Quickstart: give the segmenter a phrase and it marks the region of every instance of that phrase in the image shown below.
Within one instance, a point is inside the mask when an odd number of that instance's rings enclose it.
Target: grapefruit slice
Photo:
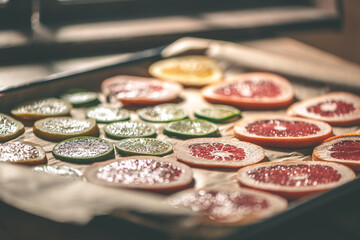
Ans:
[[[278,194],[290,199],[294,199],[331,189],[341,185],[355,178],[355,173],[349,168],[343,165],[335,163],[318,161],[286,161],[282,162],[270,162],[257,164],[245,167],[239,170],[237,174],[237,179],[242,185],[253,188]]]
[[[0,144],[0,162],[4,162],[9,163],[27,165],[33,165],[46,164],[47,160],[46,155],[44,150],[41,146],[31,142],[22,141],[13,142],[5,143]]]
[[[231,106],[230,106],[218,104],[208,107],[201,108],[197,109],[194,113],[194,116],[198,118],[207,120],[216,123],[226,123],[234,121],[240,118],[241,117],[241,113],[238,109]]]
[[[184,109],[179,106],[180,105],[174,104],[169,103],[167,104],[162,104],[154,106],[152,106],[140,109],[137,112],[140,118],[145,121],[152,122],[160,123],[169,122],[180,120],[187,118],[187,114],[185,113]]]
[[[127,109],[112,107],[101,106],[98,106],[90,108],[86,111],[86,114],[87,118],[91,118],[95,119],[98,123],[109,123],[121,121],[125,121],[130,120],[130,113]]]
[[[7,115],[0,113],[0,142],[5,142],[7,141],[15,138],[22,134],[25,131],[24,126],[22,123]]]
[[[161,103],[170,102],[178,98],[182,90],[182,86],[180,84],[161,81],[156,79],[141,77],[121,75],[104,80],[101,85],[102,92],[107,96],[113,99],[120,101],[125,105],[136,104],[141,105],[156,104]]]
[[[202,96],[208,101],[214,103],[223,103],[237,106],[244,109],[265,109],[280,108],[288,105],[293,101],[294,95],[294,91],[290,82],[281,76],[270,73],[253,72],[255,73],[247,73],[234,76],[228,81],[206,87],[201,92]]]
[[[66,100],[70,102],[73,106],[74,107],[87,107],[95,105],[100,103],[99,99],[98,98],[98,94],[95,92],[85,90],[81,89],[70,89],[61,96],[61,98]]]
[[[332,129],[329,124],[319,121],[293,117],[273,116],[268,116],[266,117],[253,117],[240,120],[234,127],[234,132],[235,136],[242,140],[251,142],[263,146],[290,148],[298,148],[314,146],[320,143],[332,135]]]
[[[135,156],[133,157],[128,157],[116,159],[94,164],[88,167],[85,172],[85,176],[88,181],[97,184],[109,187],[142,189],[158,191],[170,191],[183,188],[192,182],[192,173],[191,168],[179,162],[166,160],[159,157],[149,156]]]
[[[11,110],[11,113],[15,116],[21,119],[28,120],[36,120],[48,117],[63,116],[69,114],[72,107],[68,101],[60,99],[54,98],[46,98],[44,99],[40,99],[26,102],[18,106]]]
[[[145,137],[156,137],[157,133],[156,132],[156,128],[153,126],[145,123],[133,121],[134,122],[128,121],[124,121],[126,122],[117,122],[109,124],[104,127],[104,131],[107,137],[114,139],[134,138]]]
[[[37,172],[45,173],[58,176],[65,177],[73,179],[81,179],[82,177],[82,172],[79,170],[78,169],[62,165],[63,166],[57,165],[43,165],[41,166],[37,166],[33,168],[33,172]]]
[[[298,116],[312,119],[324,121],[332,125],[341,126],[360,125],[360,97],[356,95],[350,93],[344,92],[333,92],[324,95],[305,100],[294,104],[290,106],[288,110],[288,114],[294,116]]]
[[[152,64],[149,68],[149,73],[153,76],[160,79],[165,80],[177,82],[187,86],[203,86],[211,83],[215,83],[221,81],[223,76],[223,73],[219,65],[215,60],[205,56],[195,55],[186,56],[176,57],[166,59],[158,61]]]
[[[34,123],[33,129],[33,133],[37,136],[44,139],[52,141],[59,141],[74,137],[83,136],[99,136],[99,129],[94,119],[88,119],[82,120],[69,117],[55,117],[53,118],[47,118],[39,120]]]
[[[81,163],[90,163],[107,160],[114,157],[114,151],[112,143],[100,138],[94,137],[77,137],[73,138],[67,139],[55,145],[52,151],[55,158],[68,162]]]
[[[148,138],[128,138],[130,139],[125,139],[120,141],[115,144],[116,149],[118,153],[125,156],[130,155],[141,155],[162,156],[167,155],[173,151],[173,147],[171,143],[167,141],[158,139]]]
[[[185,207],[202,214],[205,222],[212,223],[218,223],[236,225],[243,225],[252,223],[271,216],[286,209],[288,204],[286,200],[279,196],[264,192],[244,188],[228,187],[207,187],[209,188],[195,189],[191,189],[180,192],[174,195],[169,198],[169,203],[174,206],[179,207]]]
[[[262,161],[265,157],[264,149],[257,145],[246,142],[214,138],[203,138],[201,139],[192,139],[177,143],[174,148],[175,156],[181,161],[194,166],[212,167],[216,167],[239,168],[244,166]]]
[[[205,137],[218,136],[219,132],[218,127],[214,124],[205,120],[195,119],[196,120],[189,119],[185,119],[187,120],[175,121],[177,122],[172,122],[166,125],[163,130],[164,134],[168,135],[169,136],[181,138],[196,138]]]
[[[356,171],[360,171],[360,134],[344,134],[346,135],[341,135],[330,138],[315,148],[312,156],[314,160],[328,161],[340,163],[346,165]]]

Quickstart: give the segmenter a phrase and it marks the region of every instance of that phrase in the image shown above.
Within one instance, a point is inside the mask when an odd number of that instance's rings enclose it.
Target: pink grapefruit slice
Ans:
[[[355,178],[355,173],[349,168],[343,165],[335,163],[318,161],[286,161],[282,162],[270,162],[257,164],[245,167],[239,170],[237,174],[237,179],[241,185],[256,189],[270,192],[278,194],[290,199],[294,199],[313,194],[322,192],[339,186]]]
[[[286,148],[298,148],[314,146],[320,143],[332,135],[332,127],[327,123],[319,121],[293,117],[275,116],[268,116],[264,117],[256,117],[241,119],[234,127],[234,132],[235,136],[244,141],[252,142],[261,146],[279,147]]]
[[[192,182],[192,170],[184,164],[174,161],[165,160],[159,157],[151,156],[134,156],[132,157],[126,157],[107,161],[91,165],[86,169],[85,174],[86,179],[90,182],[108,187],[123,188],[141,189],[159,191],[170,191],[183,188]]]
[[[202,96],[208,101],[214,103],[223,103],[237,106],[244,109],[259,109],[280,108],[288,105],[293,101],[294,95],[294,91],[290,82],[286,79],[278,75],[270,73],[255,72],[253,73],[248,73],[234,76],[228,81],[208,86],[201,91]]]
[[[314,160],[319,160],[324,161],[335,162],[340,163],[346,165],[356,171],[360,171],[360,134],[344,134],[346,135],[341,135],[333,137],[327,140],[315,148],[312,156]]]
[[[230,140],[215,138],[204,138],[200,139],[193,139],[180,142],[175,145],[174,150],[175,156],[181,161],[191,165],[205,167],[215,167],[238,168],[251,164],[253,164],[262,161],[265,157],[264,149],[254,144],[235,140]]]
[[[324,121],[332,125],[341,126],[360,125],[360,97],[356,95],[350,93],[344,92],[333,92],[324,95],[305,100],[294,104],[290,106],[288,110],[288,114],[294,116],[298,116],[312,119]]]
[[[120,75],[104,80],[101,85],[102,92],[107,96],[113,99],[120,101],[125,105],[136,104],[143,105],[156,104],[161,103],[170,102],[178,98],[183,88],[180,84],[171,82],[166,82],[151,78],[132,76]]]
[[[273,215],[286,209],[287,207],[287,201],[281,197],[264,192],[244,188],[232,187],[207,187],[209,188],[195,189],[191,189],[180,192],[170,197],[169,200],[170,204],[177,207],[185,207],[200,213],[202,216],[204,221],[210,223],[218,223],[236,225],[243,225],[255,222]]]

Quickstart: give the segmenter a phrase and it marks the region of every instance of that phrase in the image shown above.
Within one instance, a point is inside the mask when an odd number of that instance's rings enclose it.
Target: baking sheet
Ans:
[[[227,236],[236,231],[246,230],[247,226],[239,228],[233,227],[208,227],[201,224],[191,211],[171,207],[166,203],[167,194],[157,194],[148,192],[106,188],[90,184],[84,181],[75,181],[60,177],[35,173],[28,168],[5,164],[0,164],[0,199],[6,203],[30,213],[59,222],[68,222],[78,224],[86,224],[97,216],[110,214],[143,225],[166,232],[178,238],[190,236],[196,236],[206,238],[219,238]],[[3,105],[9,108],[29,98],[38,97],[39,89],[50,88],[44,95],[53,96],[57,95],[67,88],[72,87],[91,86],[91,89],[99,90],[99,85],[104,78],[117,74],[147,76],[147,66],[160,57],[161,52],[165,56],[192,51],[201,52],[217,59],[225,70],[226,75],[244,72],[250,67],[243,61],[237,61],[230,49],[239,50],[237,45],[214,41],[186,39],[178,42],[163,51],[153,52],[147,55],[143,53],[142,57],[134,58],[134,61],[126,62],[125,66],[119,65],[113,68],[98,69],[89,73],[92,77],[87,77],[77,73],[69,76],[65,74],[59,79],[55,77],[37,84],[12,90],[1,96],[0,100]],[[236,170],[193,168],[194,180],[192,187],[198,188],[206,186],[238,186],[235,176]],[[300,81],[295,77],[290,79],[294,86],[297,99],[304,99],[331,91],[334,83],[312,83]],[[277,148],[266,148],[266,161],[301,160],[311,160],[312,148],[289,150]],[[46,141],[33,135],[31,127],[26,127],[26,133],[14,140],[26,140],[38,143],[45,149],[50,165],[67,165],[83,171],[87,165],[72,164],[59,161],[52,156],[51,151],[55,143]],[[179,102],[188,112],[191,117],[196,107],[210,105],[200,97],[198,88],[185,88]],[[242,117],[269,114],[285,114],[285,108],[274,111],[244,111]],[[234,123],[218,124],[222,137],[233,138],[232,128]],[[334,128],[334,134],[355,133],[360,133],[360,126],[343,128],[339,127]],[[164,124],[153,124],[157,127],[158,138],[168,140],[174,144],[180,140],[169,138],[161,133]],[[84,109],[73,109],[71,115],[78,118],[85,118]],[[102,129],[104,125],[100,123],[101,137],[113,142],[116,140],[106,138]],[[131,120],[139,120],[133,106]],[[302,201],[290,202],[291,208],[296,208]],[[176,160],[172,153],[164,158]],[[224,45],[228,51],[221,51]]]

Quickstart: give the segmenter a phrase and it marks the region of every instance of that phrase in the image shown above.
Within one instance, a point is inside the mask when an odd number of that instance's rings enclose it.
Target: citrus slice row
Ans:
[[[98,123],[109,123],[121,121],[125,121],[130,120],[130,113],[128,110],[120,108],[109,107],[101,106],[97,106],[95,107],[89,108],[86,112],[86,114],[87,118],[91,118],[95,119]]]
[[[135,156],[133,157],[128,157],[111,160],[105,162],[93,164],[86,169],[85,174],[86,179],[90,182],[104,186],[120,188],[130,188],[151,190],[160,191],[170,191],[182,188],[188,185],[192,182],[192,172],[189,167],[181,163],[174,161],[165,160],[159,157],[149,156]]]
[[[163,130],[164,134],[168,135],[169,136],[181,138],[194,138],[205,137],[218,136],[219,132],[218,127],[214,124],[210,122],[204,120],[194,119],[196,120],[188,119],[187,120],[183,120],[174,122],[172,122],[166,125]]]
[[[174,195],[169,198],[169,203],[177,207],[185,207],[204,215],[207,217],[207,222],[228,224],[235,225],[243,225],[252,223],[271,216],[286,209],[288,204],[286,200],[278,196],[264,192],[244,188],[228,187],[210,187],[206,188],[185,190]]]
[[[319,160],[324,161],[335,162],[343,164],[351,168],[356,171],[360,171],[360,134],[347,134],[345,135],[341,135],[328,139],[324,142],[315,148],[312,156],[314,160]]]
[[[107,160],[114,157],[114,152],[113,145],[109,142],[103,139],[94,137],[76,137],[74,138],[67,139],[55,145],[52,151],[55,158],[65,161],[69,162],[80,163],[90,163],[94,162]]]
[[[61,94],[61,98],[66,100],[70,102],[73,106],[74,107],[87,107],[95,105],[101,102],[99,101],[98,97],[98,95],[96,92],[88,91],[80,89],[71,89],[62,95]]]
[[[0,113],[0,142],[4,142],[15,138],[22,134],[25,131],[24,126],[22,123],[7,115]]]
[[[245,167],[239,170],[237,174],[237,179],[242,185],[260,190],[267,191],[278,194],[290,199],[293,199],[320,192],[334,188],[343,184],[355,178],[355,173],[349,168],[343,165],[335,163],[318,161],[286,161],[282,162],[270,162],[257,164]]]
[[[117,122],[109,124],[104,127],[104,131],[107,137],[114,139],[134,138],[143,137],[156,137],[156,128],[153,126],[145,123],[137,122],[126,121],[124,122]]]
[[[240,118],[241,114],[241,112],[237,109],[233,107],[225,105],[223,105],[217,104],[219,105],[214,105],[210,107],[206,107],[198,109],[194,112],[195,117],[207,120],[216,123],[225,123],[234,121]]]
[[[187,118],[187,114],[185,112],[183,108],[179,107],[179,105],[175,104],[161,104],[159,105],[153,106],[140,109],[137,112],[140,118],[145,121],[152,122],[160,123],[169,122],[180,120]]]
[[[171,143],[170,142],[158,139],[148,138],[128,138],[130,139],[125,139],[120,141],[115,144],[116,150],[117,150],[119,154],[126,156],[131,155],[141,155],[162,156],[167,155],[173,151],[173,147]]]
[[[203,138],[201,139],[193,139],[180,142],[175,145],[174,152],[176,157],[181,161],[191,165],[207,167],[218,167],[239,168],[244,166],[262,161],[265,157],[264,149],[254,144],[235,140],[228,140],[216,138]]]
[[[0,143],[0,162],[4,162],[8,163],[28,165],[33,165],[46,164],[47,160],[46,155],[44,150],[41,146],[34,143],[23,141],[17,141],[19,142]]]
[[[313,146],[318,144],[332,135],[332,129],[330,125],[323,122],[301,118],[277,116],[268,116],[266,117],[251,117],[238,121],[234,127],[234,132],[235,136],[242,140],[251,142],[263,146],[290,148],[299,148]]]

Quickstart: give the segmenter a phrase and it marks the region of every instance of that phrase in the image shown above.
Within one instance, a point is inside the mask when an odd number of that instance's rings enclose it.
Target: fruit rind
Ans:
[[[176,137],[182,139],[194,138],[209,137],[215,137],[220,136],[220,133],[218,128],[215,124],[205,120],[197,119],[185,119],[187,120],[183,120],[172,122],[163,127],[163,133],[171,137]],[[190,122],[206,124],[213,129],[201,134],[194,134],[177,131],[178,130],[173,129],[173,125],[176,124],[187,124],[185,123]]]
[[[169,154],[173,151],[173,147],[171,143],[167,141],[158,139],[150,138],[127,138],[129,139],[124,139],[119,141],[115,143],[115,147],[118,153],[124,156],[140,155],[159,156],[164,156]],[[133,141],[137,141],[145,147],[152,147],[152,145],[146,142],[152,141],[156,144],[163,144],[167,146],[168,147],[164,150],[160,152],[156,153],[151,153],[143,151],[144,152],[138,151],[133,151],[126,149],[125,150],[123,146],[122,148],[122,144],[127,142],[131,143]],[[133,145],[134,147],[134,142]]]
[[[184,110],[177,104],[167,103],[163,104],[148,107],[137,110],[137,113],[141,119],[148,122],[161,123],[166,123],[185,119],[188,117]],[[149,116],[148,112],[152,111],[156,113],[160,113],[165,110],[166,112],[166,109],[172,109],[177,111],[180,115],[176,117],[168,117],[165,119],[161,119],[161,116],[157,118],[155,115],[155,117]]]
[[[227,123],[232,122],[238,120],[241,116],[241,111],[232,106],[224,105],[217,104],[210,107],[206,107],[199,109],[198,109],[194,112],[194,116],[200,119],[203,119],[211,122],[218,123]],[[211,112],[211,109],[223,109],[233,113],[229,113],[227,116],[223,117],[216,117],[205,115],[207,114],[201,111],[208,110],[210,110]]]
[[[7,134],[0,134],[0,142],[5,142],[15,138],[19,136],[25,132],[25,129],[23,124],[19,121],[5,114],[0,113],[0,120],[4,118],[5,119],[9,121],[10,121],[16,125],[17,130],[12,132],[13,133]],[[5,126],[4,127],[5,129]]]
[[[122,122],[119,122],[111,123],[105,126],[104,129],[105,135],[110,138],[119,140],[127,138],[136,138],[143,137],[143,138],[147,137],[149,138],[156,137],[157,133],[156,132],[156,128],[153,126],[146,123],[139,122],[135,121],[126,121]],[[115,130],[118,126],[116,125],[125,125],[120,127],[121,128],[126,128],[126,125],[139,125],[148,129],[150,131],[149,132],[145,134],[135,135],[127,134],[129,135],[122,135],[114,133],[111,130],[111,128],[115,128]],[[135,126],[131,126],[129,127],[133,127]]]
[[[71,89],[67,91],[62,95],[60,96],[61,98],[66,100],[70,102],[73,106],[74,107],[78,108],[79,107],[89,107],[100,103],[100,101],[98,98],[97,93],[90,91],[89,91],[82,89]],[[85,96],[84,98],[86,99],[78,100],[74,99],[74,95],[75,97],[78,95],[83,95]]]

